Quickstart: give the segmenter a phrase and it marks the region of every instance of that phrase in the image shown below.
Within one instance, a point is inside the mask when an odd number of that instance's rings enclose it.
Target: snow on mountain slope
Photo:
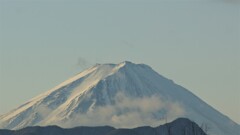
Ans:
[[[196,122],[200,125],[204,123],[209,125],[211,129],[210,131],[212,135],[240,135],[240,126],[201,100],[186,89],[176,84],[172,81],[160,75],[147,65],[141,64],[136,64],[129,62],[123,62],[118,64],[99,64],[80,73],[64,82],[52,89],[32,99],[19,107],[4,115],[0,116],[0,128],[17,129],[28,126],[39,125],[51,125],[55,124],[63,127],[84,126],[94,126],[109,125],[117,127],[134,127],[148,125],[158,125],[165,122],[166,120],[170,121],[180,117],[187,117]],[[135,121],[132,121],[133,117]]]

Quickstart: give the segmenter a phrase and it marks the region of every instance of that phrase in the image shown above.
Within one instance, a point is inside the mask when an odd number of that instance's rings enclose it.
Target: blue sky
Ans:
[[[205,101],[221,112],[225,114],[235,121],[240,123],[240,96],[240,3],[236,0],[224,1],[226,0],[206,0],[202,1],[198,0],[161,0],[157,1],[151,0],[143,0],[139,1],[135,0],[124,1],[116,0],[93,0],[85,1],[81,0],[77,1],[73,0],[31,0],[0,0],[0,94],[0,114],[5,113],[30,99],[35,96],[51,88],[88,67],[97,63],[118,63],[126,60],[138,63],[144,63],[149,65],[159,73],[190,90]]]

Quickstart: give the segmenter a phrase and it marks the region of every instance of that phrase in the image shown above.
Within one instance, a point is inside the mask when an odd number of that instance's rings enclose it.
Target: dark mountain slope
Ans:
[[[140,127],[132,129],[116,129],[112,127],[107,126],[97,127],[79,127],[68,129],[64,129],[57,126],[53,126],[41,127],[38,126],[34,127],[29,127],[18,130],[9,130],[1,129],[0,131],[0,135],[206,135],[202,129],[195,123],[185,118],[179,118],[179,119],[161,126],[153,128],[151,127]]]

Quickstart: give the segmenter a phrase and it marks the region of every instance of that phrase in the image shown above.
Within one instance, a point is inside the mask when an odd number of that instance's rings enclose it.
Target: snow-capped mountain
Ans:
[[[116,127],[128,127],[128,128],[148,125],[155,126],[175,119],[179,117],[186,117],[194,121],[200,125],[204,125],[208,127],[209,131],[212,135],[240,135],[240,126],[210,106],[186,89],[176,84],[172,81],[160,75],[147,65],[141,64],[136,64],[129,62],[124,62],[117,64],[98,64],[88,69],[69,79],[52,89],[32,99],[19,107],[4,115],[0,116],[0,128],[13,129],[17,129],[29,126],[40,125],[58,125],[64,127],[87,126],[97,126],[108,125]]]

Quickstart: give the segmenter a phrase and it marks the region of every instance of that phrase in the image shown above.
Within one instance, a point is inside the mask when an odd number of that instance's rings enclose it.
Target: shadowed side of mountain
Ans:
[[[0,135],[13,135],[13,132],[15,131],[12,131],[4,129],[0,129]]]
[[[116,130],[115,128],[108,126],[103,126],[99,127],[77,127],[70,129],[66,129],[65,134],[62,135],[105,135],[112,131]]]
[[[174,121],[175,122],[168,123],[164,125],[157,127],[156,126],[156,131],[158,135],[160,134],[163,135],[203,135],[207,134],[194,122],[189,120],[190,119],[183,118],[179,118]]]
[[[18,130],[6,130],[4,129],[0,130],[0,135],[206,135],[206,133],[195,123],[185,118],[179,118],[179,119],[161,126],[153,128],[148,126],[144,127],[140,127],[132,129],[116,129],[112,127],[108,126],[96,127],[77,127],[69,129],[64,129],[57,126],[53,126],[41,127],[38,126],[34,127],[29,127]]]
[[[105,134],[108,135],[142,135],[142,134],[134,130],[130,129],[116,129],[116,130],[109,132],[111,133]],[[150,133],[149,135],[151,135]]]

